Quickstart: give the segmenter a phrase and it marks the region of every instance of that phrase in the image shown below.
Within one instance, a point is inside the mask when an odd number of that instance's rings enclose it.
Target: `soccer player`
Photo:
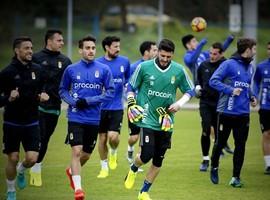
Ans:
[[[254,93],[256,97],[256,98],[260,99],[260,107],[259,111],[261,130],[263,135],[262,136],[262,148],[264,156],[265,166],[265,174],[270,175],[270,126],[269,122],[270,116],[270,42],[268,42],[267,47],[267,51],[269,58],[265,60],[258,64],[254,77]]]
[[[114,86],[111,72],[109,67],[95,60],[96,48],[96,39],[92,36],[86,36],[79,41],[79,52],[82,58],[81,60],[68,66],[64,72],[60,86],[59,92],[62,99],[69,104],[67,118],[68,116],[68,132],[66,142],[71,145],[71,161],[70,168],[65,169],[70,181],[70,186],[74,189],[75,195],[74,193],[75,200],[82,200],[85,198],[85,194],[82,189],[80,171],[81,173],[81,167],[86,163],[95,147],[97,139],[100,120],[100,111],[101,103],[109,101],[114,97]]]
[[[137,155],[126,177],[124,185],[127,189],[131,189],[134,184],[138,169],[142,165],[148,163],[152,158],[152,163],[147,173],[142,187],[138,195],[138,200],[151,200],[148,193],[151,186],[158,175],[161,167],[166,150],[170,148],[171,144],[171,137],[173,129],[174,117],[174,113],[178,111],[194,94],[194,87],[183,66],[173,61],[172,60],[175,48],[175,46],[173,42],[167,39],[162,39],[158,46],[158,58],[143,62],[139,65],[131,78],[128,87],[128,115],[131,122],[135,121],[137,125],[142,128],[141,139],[141,153]],[[179,101],[175,101],[176,93],[178,87],[183,94]],[[136,91],[138,95],[134,95]]]
[[[51,29],[46,32],[45,37],[45,48],[38,52],[33,55],[33,62],[40,64],[43,70],[44,75],[46,79],[46,83],[43,89],[50,97],[48,101],[40,103],[39,108],[39,120],[41,139],[41,145],[37,163],[31,168],[30,173],[30,185],[38,186],[42,186],[41,169],[41,164],[45,156],[50,138],[54,131],[57,124],[61,109],[61,99],[58,93],[60,81],[63,73],[66,67],[71,63],[70,59],[61,53],[61,50],[64,44],[62,33],[60,30]]]
[[[202,134],[201,135],[201,145],[203,160],[200,166],[200,171],[207,171],[209,164],[210,135],[211,131],[211,127],[213,127],[215,136],[216,139],[216,134],[217,114],[216,109],[218,101],[219,94],[216,90],[209,86],[209,81],[214,71],[218,68],[221,63],[225,61],[223,48],[221,43],[216,42],[211,46],[210,51],[210,59],[205,61],[201,63],[198,69],[197,76],[197,83],[201,88],[199,96],[200,100],[199,107],[201,119]]]
[[[201,63],[206,60],[209,59],[209,51],[202,51],[203,48],[207,42],[206,38],[202,39],[198,44],[198,42],[195,36],[191,34],[189,34],[182,37],[182,43],[186,50],[187,50],[184,56],[184,61],[187,67],[188,67],[192,74],[194,83],[196,83],[197,73],[198,68]],[[228,36],[223,45],[223,50],[225,51],[231,43],[233,41],[234,37],[231,35],[229,36]]]
[[[3,151],[7,156],[7,163],[5,168],[7,189],[7,200],[16,200],[16,191],[15,187],[16,175],[17,173],[17,185],[19,189],[23,189],[26,187],[25,170],[33,166],[37,160],[40,146],[40,136],[38,120],[38,103],[49,100],[49,95],[42,91],[44,80],[40,66],[32,62],[32,57],[33,53],[32,46],[32,40],[28,37],[17,37],[13,43],[13,48],[15,55],[12,59],[11,63],[0,72],[0,86],[1,106],[4,106],[3,127]],[[25,152],[25,156],[23,161],[19,163],[20,147],[21,142]]]
[[[100,178],[105,178],[109,175],[108,160],[108,150],[107,141],[110,147],[109,152],[109,166],[112,170],[116,169],[117,165],[117,148],[119,144],[120,140],[120,131],[122,124],[124,109],[123,100],[123,96],[124,88],[129,79],[130,73],[130,63],[127,57],[119,55],[120,49],[120,38],[115,36],[106,36],[102,42],[102,46],[105,52],[105,55],[97,59],[101,63],[108,65],[112,72],[114,82],[115,86],[115,95],[113,99],[109,102],[103,102],[101,109],[101,118],[99,134],[99,140],[98,149],[101,161],[100,160],[101,169],[97,177]]]
[[[136,61],[135,63],[131,64],[130,73],[132,75],[136,69],[139,64],[145,61],[155,58],[157,55],[158,48],[157,47],[156,43],[152,41],[146,41],[142,42],[139,48],[142,58]],[[131,164],[133,161],[134,146],[138,140],[139,139],[140,127],[136,126],[135,124],[128,121],[129,134],[128,143],[128,147],[127,158],[129,163]]]
[[[217,109],[218,114],[217,133],[217,138],[214,145],[211,160],[211,165],[210,178],[213,184],[219,184],[218,168],[219,164],[219,159],[222,148],[226,143],[231,131],[233,132],[233,135],[235,147],[233,158],[233,172],[231,181],[228,183],[233,187],[242,187],[242,182],[240,178],[241,169],[243,165],[245,152],[245,145],[248,137],[249,125],[250,102],[252,106],[256,106],[257,100],[251,93],[251,82],[253,74],[253,68],[251,64],[253,57],[256,53],[256,44],[255,40],[248,38],[240,38],[237,43],[237,52],[229,59],[223,62],[220,66],[214,73],[209,81],[209,85],[215,89],[220,93]]]

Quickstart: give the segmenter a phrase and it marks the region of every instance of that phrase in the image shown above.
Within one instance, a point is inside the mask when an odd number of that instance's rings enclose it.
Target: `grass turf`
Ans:
[[[220,159],[220,184],[214,186],[210,181],[209,176],[209,172],[199,172],[199,166],[201,161],[200,142],[200,119],[197,111],[183,110],[176,114],[176,120],[175,129],[172,141],[172,149],[168,150],[160,173],[150,191],[151,198],[155,200],[178,200],[182,199],[189,200],[213,200],[220,199],[218,200],[236,199],[240,200],[269,199],[270,193],[269,187],[270,183],[270,177],[263,174],[264,164],[261,149],[260,139],[261,135],[259,126],[257,113],[252,113],[250,129],[246,150],[245,162],[242,171],[241,177],[245,185],[240,189],[233,188],[228,185],[232,172],[232,155],[226,154],[224,158]],[[39,187],[27,186],[23,191],[17,190],[17,200],[46,200],[50,199],[57,200],[65,200],[73,198],[73,192],[69,187],[69,183],[64,171],[70,160],[71,155],[70,147],[64,144],[67,126],[67,122],[65,116],[65,111],[63,111],[56,130],[50,141],[49,148],[43,164],[42,176],[43,178],[43,186]],[[82,185],[86,193],[86,200],[102,200],[113,199],[124,200],[137,199],[137,195],[141,187],[148,165],[143,166],[144,172],[138,174],[135,184],[133,189],[127,191],[124,187],[124,178],[128,170],[128,163],[126,159],[127,139],[127,122],[125,118],[122,129],[120,146],[118,152],[118,166],[116,170],[110,172],[109,178],[103,179],[97,179],[96,177],[100,169],[97,147],[89,161],[82,169]],[[6,189],[4,172],[5,156],[1,153],[0,162],[0,199],[4,199]],[[229,141],[231,147],[233,147],[232,135]],[[29,181],[29,175],[27,170],[26,175],[27,180]],[[0,135],[2,139],[2,126]]]

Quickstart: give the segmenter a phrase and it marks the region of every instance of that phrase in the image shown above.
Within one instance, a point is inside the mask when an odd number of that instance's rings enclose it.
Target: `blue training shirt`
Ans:
[[[107,65],[110,69],[112,73],[115,87],[115,94],[112,100],[102,103],[102,110],[123,110],[124,108],[123,98],[124,88],[126,84],[129,80],[130,74],[130,63],[128,58],[120,55],[115,58],[111,60],[107,60],[104,56],[97,59],[100,62]]]
[[[130,69],[130,77],[131,77],[133,73],[134,73],[136,69],[139,64],[145,61],[146,60],[143,60],[142,58],[138,60],[131,64]]]
[[[260,100],[260,109],[270,110],[270,58],[268,59],[267,59],[258,64],[254,77],[254,83],[253,88],[254,94],[258,100],[259,98]]]
[[[61,97],[65,102],[69,104],[67,115],[70,122],[76,122],[84,124],[99,125],[100,119],[100,115],[101,103],[109,101],[114,97],[114,86],[112,74],[108,66],[96,61],[88,62],[82,60],[78,62],[70,65],[69,65],[64,72],[62,79],[60,84],[59,93]],[[80,98],[85,98],[89,106],[84,109],[76,109],[76,101]]]
[[[197,76],[197,71],[200,64],[204,61],[210,58],[210,55],[209,50],[205,51],[202,51],[202,49],[207,42],[207,40],[206,39],[202,39],[199,43],[195,50],[188,50],[184,56],[184,62],[187,67],[188,67],[192,74],[194,82],[196,82]],[[224,51],[227,49],[232,42],[234,38],[232,35],[228,36],[224,42],[223,47]]]
[[[219,99],[217,107],[217,112],[224,113],[232,115],[248,115],[250,112],[251,88],[251,82],[254,70],[251,64],[243,62],[240,56],[235,56],[230,59],[224,61],[214,73],[209,81],[209,85],[215,89],[220,93]],[[233,96],[233,88],[243,88],[239,96]]]

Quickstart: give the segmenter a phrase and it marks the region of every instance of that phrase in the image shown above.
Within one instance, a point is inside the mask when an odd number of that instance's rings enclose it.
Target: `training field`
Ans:
[[[240,189],[232,187],[228,185],[232,172],[232,155],[226,154],[225,158],[220,159],[220,185],[213,185],[210,181],[209,176],[209,172],[199,172],[199,166],[201,161],[200,142],[200,120],[198,111],[184,110],[176,114],[176,120],[175,129],[172,142],[172,149],[167,152],[161,171],[150,191],[151,198],[154,200],[227,200],[231,199],[240,200],[270,200],[270,176],[263,175],[264,165],[261,149],[261,134],[260,132],[257,113],[252,113],[251,118],[250,131],[246,149],[246,155],[241,177],[245,185]],[[28,186],[22,191],[17,191],[17,200],[69,200],[73,199],[73,191],[70,189],[68,180],[65,174],[65,169],[69,162],[71,156],[70,151],[70,147],[64,144],[67,123],[65,116],[65,111],[63,111],[54,135],[52,136],[47,155],[43,163],[43,186],[39,188]],[[123,181],[129,167],[126,159],[127,139],[127,121],[125,120],[123,125],[118,155],[119,158],[117,170],[110,171],[110,175],[105,179],[97,179],[96,177],[100,169],[97,148],[95,150],[92,157],[82,169],[82,185],[86,193],[86,200],[128,200],[137,199],[137,195],[144,179],[145,172],[139,173],[133,189],[129,190],[125,190]],[[4,173],[4,165],[5,161],[3,153],[0,157],[0,200],[4,199],[6,189]],[[229,143],[233,148],[233,141],[231,135]],[[29,180],[28,170],[25,177]],[[2,139],[2,128],[1,126],[0,136]],[[146,169],[147,165],[142,168]]]

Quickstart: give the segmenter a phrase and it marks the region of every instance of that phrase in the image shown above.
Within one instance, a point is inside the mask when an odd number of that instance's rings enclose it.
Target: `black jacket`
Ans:
[[[38,121],[38,114],[39,94],[41,93],[44,82],[42,75],[40,66],[31,62],[25,65],[22,64],[17,58],[13,58],[10,64],[6,67],[0,72],[0,92],[1,96],[0,101],[0,106],[4,106],[4,121],[23,125],[32,123]],[[15,90],[17,87],[19,92],[19,97],[15,101],[9,102],[8,99],[10,95],[11,90]]]
[[[219,95],[218,91],[217,91],[210,86],[209,85],[209,81],[212,75],[222,62],[226,60],[227,59],[223,58],[222,59],[214,63],[211,63],[210,60],[205,60],[207,61],[202,62],[198,69],[197,74],[197,84],[199,84],[202,88],[202,93],[200,99],[200,104],[206,104],[210,106],[216,107],[219,99]]]
[[[57,52],[51,51],[45,48],[40,51],[34,54],[33,57],[33,62],[40,64],[46,80],[43,90],[44,91],[48,94],[50,98],[47,102],[43,102],[39,104],[41,107],[47,110],[60,110],[61,103],[61,99],[58,93],[60,83],[63,73],[67,66],[71,64],[71,60],[67,57],[59,52]]]

